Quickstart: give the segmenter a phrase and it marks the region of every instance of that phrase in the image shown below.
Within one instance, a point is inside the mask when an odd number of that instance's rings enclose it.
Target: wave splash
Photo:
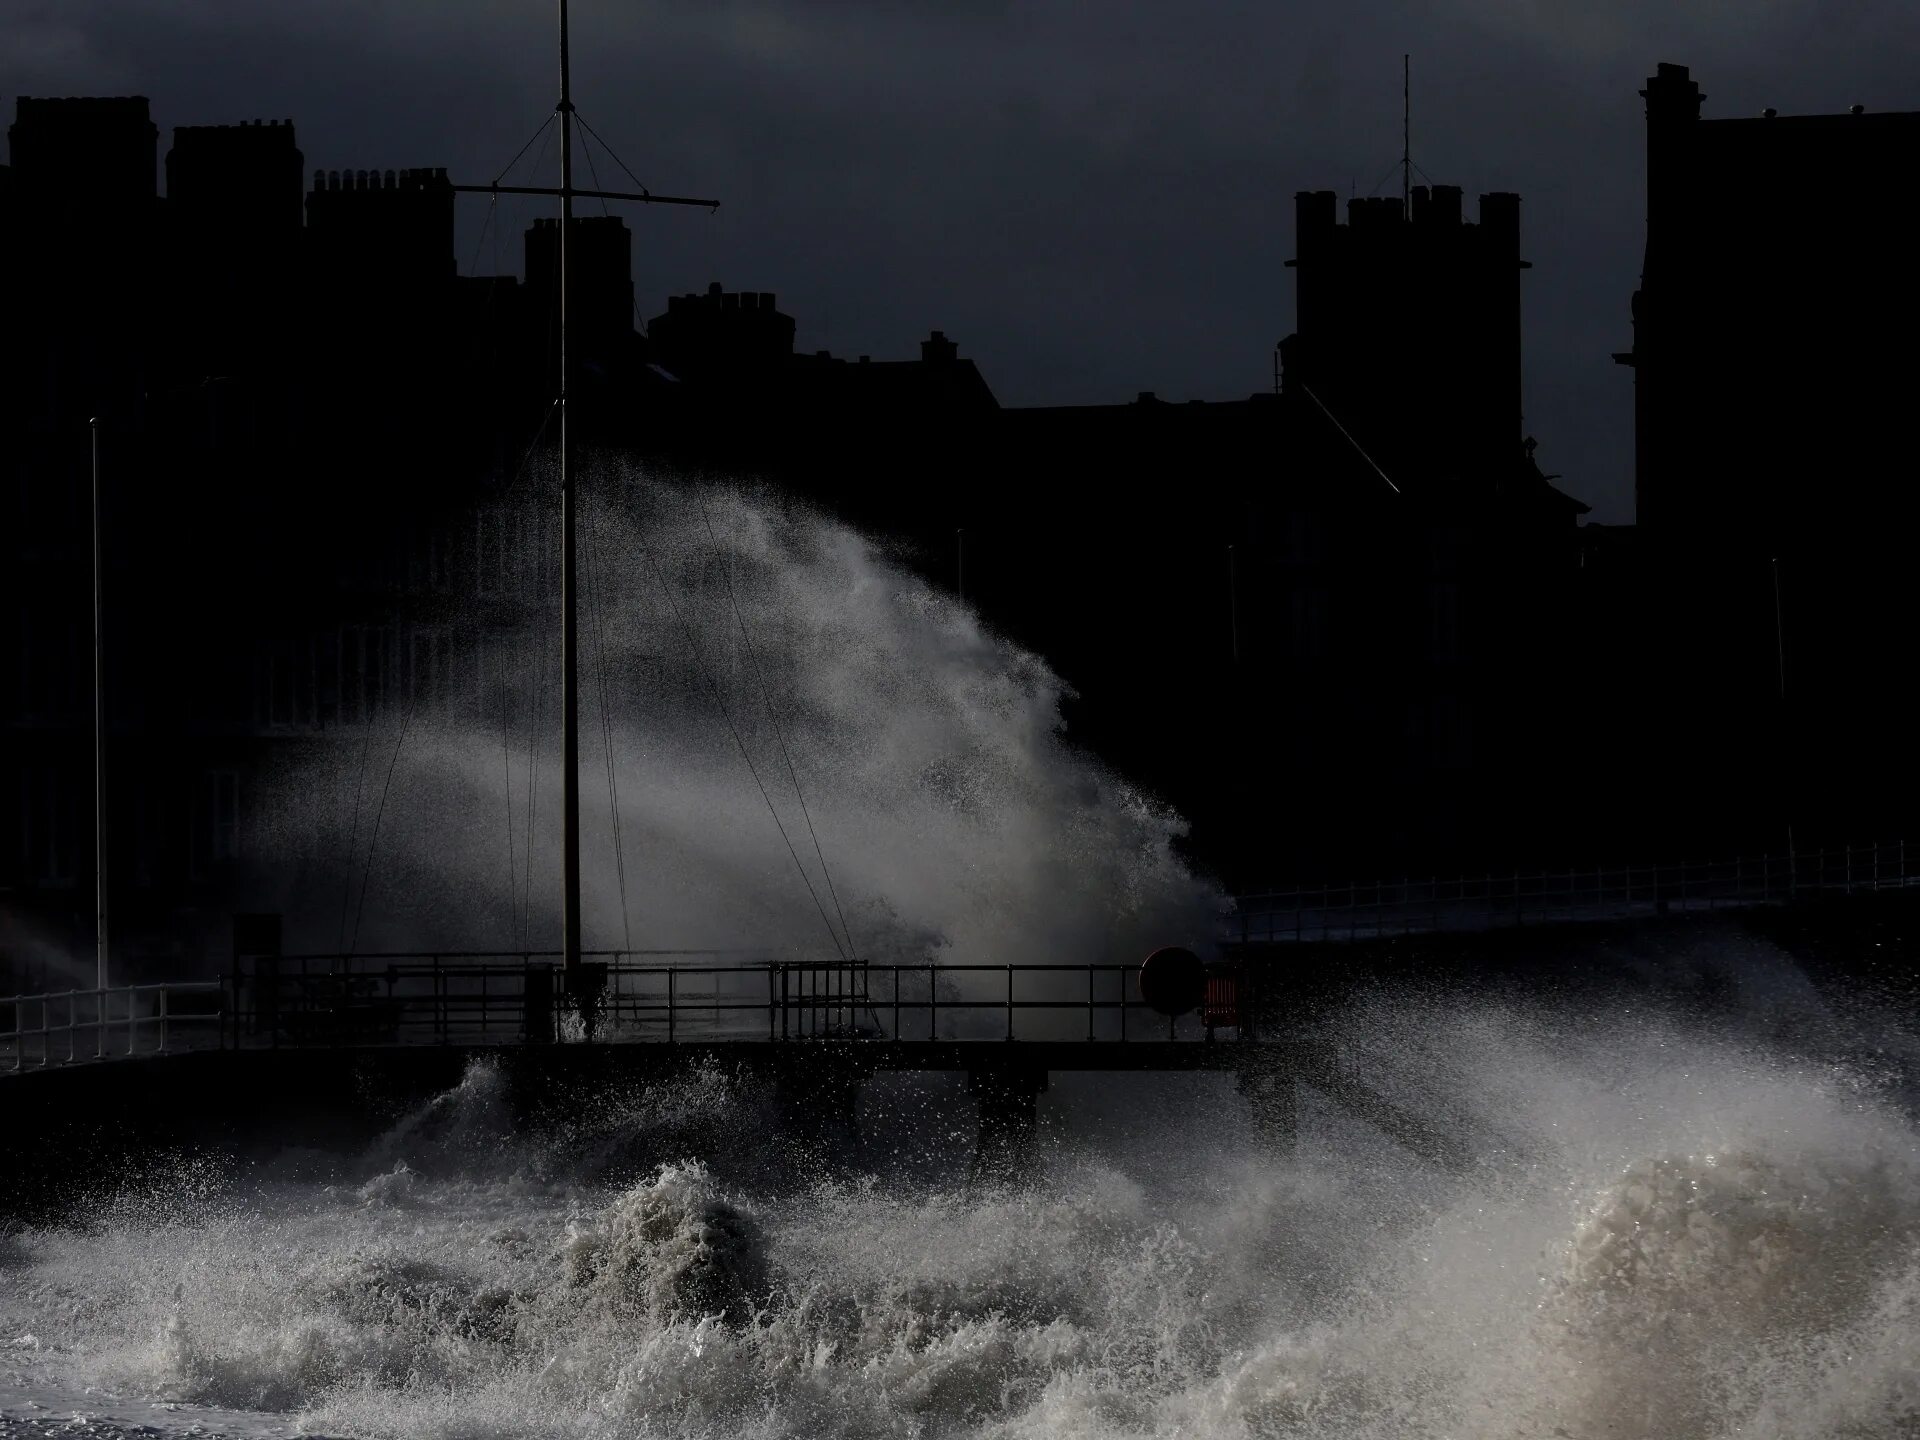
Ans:
[[[1415,1049],[1436,1109],[1487,1120],[1525,1141],[1463,1174],[1433,1169],[1308,1090],[1296,1155],[1268,1157],[1229,1082],[1061,1079],[1047,1098],[1056,1145],[1034,1185],[991,1191],[900,1169],[795,1187],[776,1139],[741,1123],[743,1092],[710,1074],[637,1100],[610,1097],[600,1118],[505,1145],[496,1078],[480,1073],[418,1110],[331,1184],[269,1177],[245,1188],[184,1175],[72,1229],[23,1230],[7,1237],[0,1335],[35,1341],[0,1353],[0,1399],[84,1388],[175,1402],[343,1436],[972,1435],[1708,1440],[1904,1436],[1920,1420],[1920,1136],[1900,1107],[1857,1075],[1622,1015],[1560,1019],[1429,1005],[1369,1011],[1338,1036],[1384,1087]],[[949,1149],[958,1100],[913,1111]],[[913,1108],[877,1084],[872,1107]]]

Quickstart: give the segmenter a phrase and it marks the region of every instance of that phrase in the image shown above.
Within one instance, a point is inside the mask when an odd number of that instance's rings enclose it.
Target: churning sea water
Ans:
[[[1216,1077],[1061,1077],[1043,1103],[1043,1166],[1022,1188],[969,1186],[970,1104],[959,1089],[925,1077],[869,1087],[857,1151],[796,1156],[753,1088],[716,1072],[618,1096],[550,1134],[515,1134],[489,1065],[404,1119],[369,1152],[342,1160],[294,1151],[251,1171],[184,1159],[60,1226],[12,1230],[0,1242],[0,1434],[259,1434],[353,1436],[819,1436],[1568,1437],[1572,1440],[1910,1436],[1920,1427],[1920,1137],[1871,1063],[1780,1056],[1779,1047],[1641,1014],[1373,1003],[1338,1021],[1336,1042],[1384,1088],[1419,1104],[1475,1155],[1466,1169],[1441,1172],[1305,1090],[1295,1153],[1265,1154],[1232,1082]]]

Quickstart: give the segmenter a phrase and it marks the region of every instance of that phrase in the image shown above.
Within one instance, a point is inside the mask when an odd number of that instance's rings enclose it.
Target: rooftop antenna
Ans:
[[[1403,52],[1403,150],[1401,167],[1403,176],[1403,216],[1410,214],[1411,165],[1410,146],[1410,55]]]

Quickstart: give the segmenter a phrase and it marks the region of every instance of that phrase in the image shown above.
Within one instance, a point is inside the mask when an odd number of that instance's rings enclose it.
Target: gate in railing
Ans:
[[[1226,1025],[1226,1008],[1176,1022],[1142,1017],[1133,964],[1057,965],[855,965],[807,962],[719,965],[633,963],[622,954],[588,961],[594,988],[588,1016],[565,993],[557,952],[355,955],[325,954],[243,957],[230,975],[233,1044],[246,1048],[427,1044],[476,1046],[565,1043],[586,1038],[590,1017],[594,1039],[609,1041],[1017,1040],[1202,1038]]]

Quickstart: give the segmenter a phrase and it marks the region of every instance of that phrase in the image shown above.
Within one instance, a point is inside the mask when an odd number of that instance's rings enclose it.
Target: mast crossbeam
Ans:
[[[721,202],[713,199],[654,195],[649,193],[619,192],[594,189],[503,185],[499,184],[477,185],[456,184],[449,188],[458,193],[478,193],[532,195],[560,198],[567,197],[618,200],[642,203],[682,205],[718,210]]]

